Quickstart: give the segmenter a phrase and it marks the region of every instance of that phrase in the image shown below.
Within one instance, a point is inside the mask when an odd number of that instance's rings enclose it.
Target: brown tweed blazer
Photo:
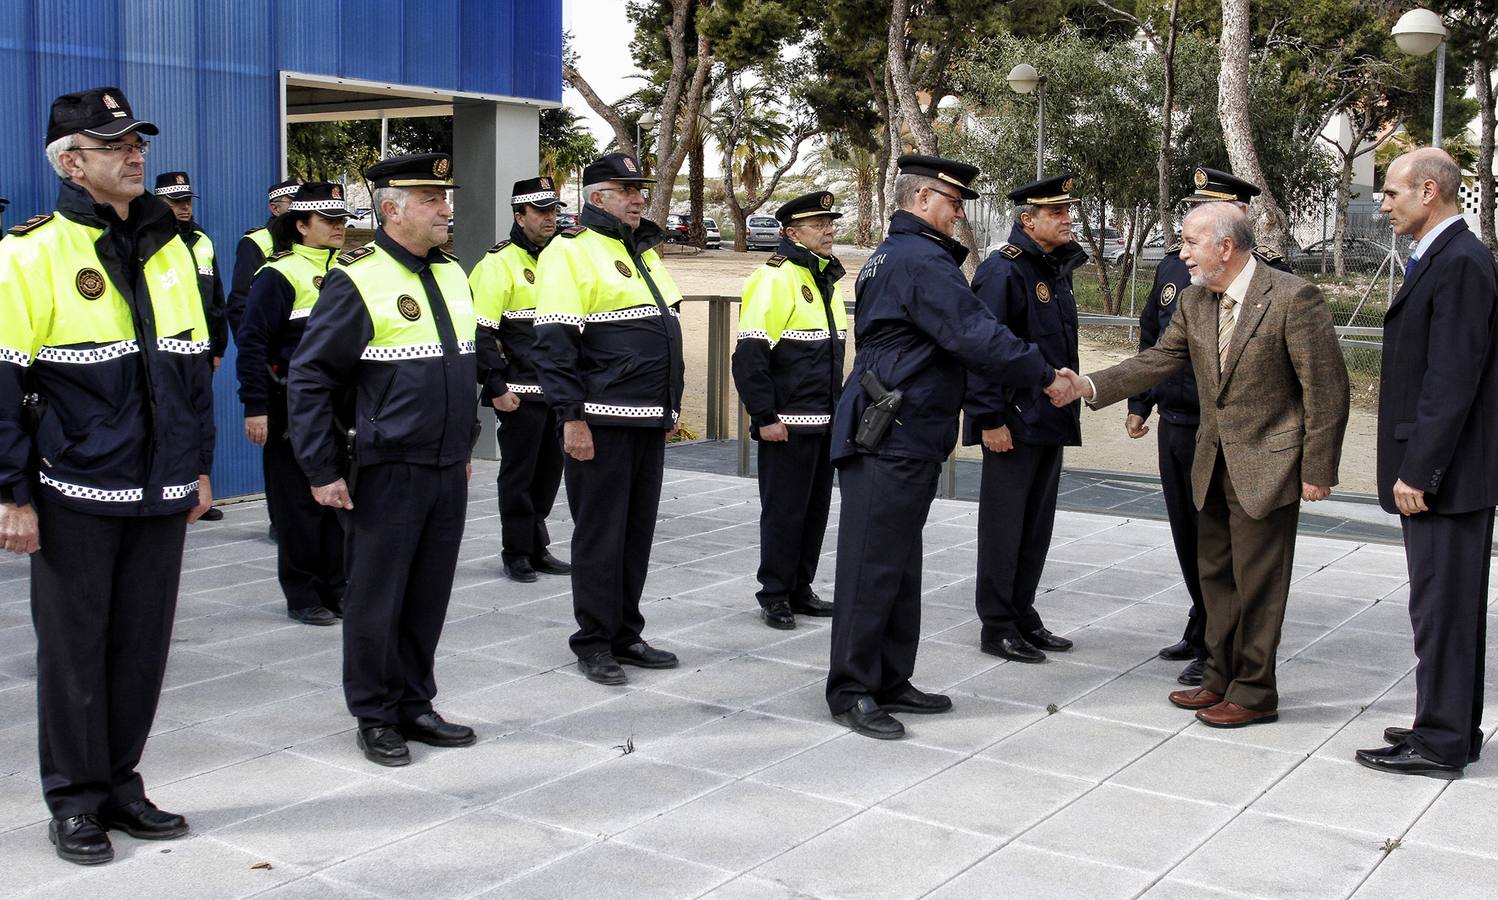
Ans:
[[[1300,497],[1302,482],[1323,486],[1335,485],[1349,409],[1349,381],[1329,310],[1315,285],[1257,262],[1221,374],[1218,363],[1218,305],[1212,293],[1192,285],[1181,295],[1179,308],[1156,345],[1091,377],[1098,394],[1091,405],[1100,408],[1137,394],[1190,363],[1199,389],[1201,415],[1192,473],[1194,500],[1198,510],[1203,506],[1220,445],[1238,500],[1248,515],[1257,519]]]

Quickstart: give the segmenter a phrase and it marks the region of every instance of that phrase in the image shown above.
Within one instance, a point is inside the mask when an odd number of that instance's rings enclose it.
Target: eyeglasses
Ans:
[[[631,185],[630,186],[605,188],[598,189],[599,192],[618,192],[627,196],[642,195],[642,190],[639,186]]]
[[[133,152],[138,152],[144,157],[149,151],[150,142],[142,140],[136,143],[122,142],[114,143],[103,146],[75,146],[69,150],[74,151],[85,151],[102,152],[118,156],[122,155],[126,157]]]
[[[788,228],[793,228],[799,230],[824,231],[836,231],[836,222],[829,218],[821,217],[825,220],[802,221],[786,226]]]
[[[945,197],[952,202],[959,211],[964,208],[964,200],[959,196],[951,194],[933,187],[927,186],[927,190]]]

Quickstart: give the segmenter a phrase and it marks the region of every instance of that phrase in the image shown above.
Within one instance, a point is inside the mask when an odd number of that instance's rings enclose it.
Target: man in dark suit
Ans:
[[[1316,286],[1255,261],[1249,216],[1236,204],[1215,201],[1196,208],[1184,219],[1182,258],[1191,270],[1192,282],[1158,344],[1090,378],[1069,374],[1071,389],[1051,395],[1058,406],[1080,395],[1097,409],[1137,394],[1191,363],[1202,403],[1192,481],[1199,518],[1199,569],[1207,616],[1207,663],[1201,687],[1173,692],[1168,699],[1210,727],[1231,728],[1277,720],[1275,662],[1292,570],[1300,502],[1325,499],[1335,484],[1350,400],[1347,373],[1328,308]]]
[[[1413,729],[1388,727],[1383,734],[1388,746],[1356,751],[1359,764],[1387,772],[1452,779],[1479,756],[1482,734],[1486,607],[1498,479],[1498,271],[1492,252],[1468,228],[1457,210],[1461,171],[1452,158],[1439,148],[1421,148],[1398,157],[1387,172],[1382,207],[1396,232],[1417,241],[1406,266],[1405,282],[1386,315],[1378,423],[1378,492],[1384,510],[1401,513],[1410,582],[1409,610],[1415,636],[1417,699]]]

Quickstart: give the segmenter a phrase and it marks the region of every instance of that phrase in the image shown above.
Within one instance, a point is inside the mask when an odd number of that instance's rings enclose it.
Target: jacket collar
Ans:
[[[404,266],[414,272],[419,272],[428,266],[448,262],[448,257],[438,248],[433,248],[423,257],[418,257],[396,241],[381,227],[375,233],[374,241],[377,246],[384,250]]]
[[[326,271],[331,266],[334,259],[341,251],[336,248],[316,248],[299,242],[292,245],[291,249],[294,254],[311,262]]]
[[[1070,241],[1049,253],[1045,252],[1019,225],[1014,225],[1010,232],[1008,243],[1019,248],[1022,252],[1043,262],[1058,276],[1068,275],[1089,258],[1087,254],[1076,241]]]
[[[918,234],[934,241],[953,258],[959,266],[963,263],[969,252],[968,248],[949,236],[942,233],[918,216],[906,210],[897,210],[890,219],[889,234]]]
[[[160,198],[147,193],[134,198],[128,206],[129,219],[121,221],[110,204],[97,204],[91,195],[82,187],[71,181],[61,181],[56,210],[66,218],[91,227],[107,229],[124,225],[129,231],[140,232],[166,225],[173,235],[177,233],[176,220],[169,207]]]
[[[1470,232],[1464,219],[1453,223],[1442,231],[1419,258],[1390,305],[1391,310],[1402,302],[1422,276],[1430,269],[1432,259],[1442,251],[1457,235]]]
[[[535,258],[539,256],[543,248],[535,245],[528,239],[519,223],[513,223],[510,234],[510,242],[520,247],[528,253],[531,257]]]
[[[666,238],[658,225],[650,220],[642,218],[639,226],[632,230],[619,219],[601,208],[590,203],[585,204],[579,217],[579,224],[606,237],[621,242],[631,255],[638,256],[663,243]]]
[[[809,270],[814,276],[825,277],[834,282],[839,281],[845,272],[843,265],[835,256],[822,257],[804,246],[782,236],[776,252],[788,260]]]

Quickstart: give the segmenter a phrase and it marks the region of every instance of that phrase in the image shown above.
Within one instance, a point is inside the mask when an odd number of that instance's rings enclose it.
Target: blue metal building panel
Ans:
[[[121,87],[139,115],[161,126],[147,161],[148,176],[177,169],[189,171],[200,194],[196,215],[214,243],[222,276],[228,280],[241,233],[265,220],[265,187],[280,178],[279,76],[284,71],[456,91],[560,100],[561,0],[57,0],[0,0],[0,113],[0,120],[11,124],[10,151],[0,155],[0,194],[12,200],[6,219],[13,222],[53,208],[58,183],[43,154],[47,111],[55,95],[105,84]],[[243,410],[237,399],[232,345],[214,383],[219,440],[214,473],[215,495],[222,497],[257,492],[262,486],[260,451],[243,437]]]

